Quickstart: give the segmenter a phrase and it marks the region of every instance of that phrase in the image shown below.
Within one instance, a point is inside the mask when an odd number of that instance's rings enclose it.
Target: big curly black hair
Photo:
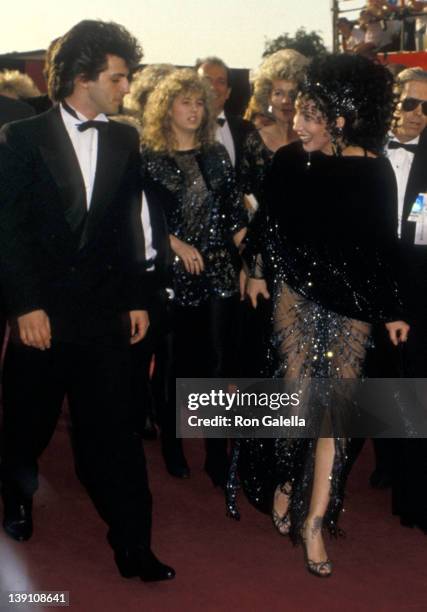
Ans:
[[[108,54],[115,55],[123,59],[131,72],[137,67],[143,55],[142,50],[137,40],[122,25],[112,22],[105,22],[98,20],[85,20],[78,23],[59,39],[52,53],[48,81],[49,96],[56,101],[60,101],[72,94],[74,87],[74,80],[78,75],[82,75],[89,80],[96,80],[98,76],[106,67]]]
[[[334,139],[341,137],[345,145],[358,146],[377,154],[381,154],[391,125],[394,106],[393,79],[389,71],[380,64],[361,56],[344,54],[332,54],[316,59],[309,65],[301,90],[302,99],[313,101],[326,120],[328,130]],[[345,118],[345,124],[341,131],[336,124],[337,117]]]

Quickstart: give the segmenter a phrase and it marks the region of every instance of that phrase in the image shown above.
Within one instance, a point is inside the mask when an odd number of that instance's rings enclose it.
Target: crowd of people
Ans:
[[[350,20],[345,17],[340,17],[337,22],[338,31],[341,39],[341,47],[344,52],[357,53],[370,56],[378,52],[386,52],[403,50],[410,51],[423,51],[427,44],[426,32],[427,16],[427,2],[423,0],[368,0],[366,6],[361,10],[357,20]]]
[[[7,318],[9,333],[3,370],[3,416],[1,467],[4,530],[17,542],[33,536],[32,501],[38,487],[38,460],[52,437],[65,395],[68,399],[77,474],[108,528],[108,539],[121,575],[154,581],[174,578],[174,569],[159,561],[151,549],[151,499],[141,439],[159,435],[165,467],[172,477],[187,479],[192,471],[176,431],[175,378],[223,378],[265,376],[300,381],[316,379],[353,380],[362,376],[427,378],[426,244],[418,228],[423,218],[411,216],[415,200],[427,192],[427,72],[419,68],[404,69],[395,79],[387,68],[359,54],[333,54],[310,61],[295,50],[283,49],[266,58],[255,73],[246,119],[228,114],[226,107],[231,92],[229,67],[218,57],[199,58],[192,69],[163,64],[139,68],[142,52],[137,40],[119,24],[85,20],[49,45],[45,71],[49,95],[10,86],[11,75],[0,77],[0,82],[0,231],[0,280],[4,329]],[[237,480],[251,503],[270,514],[277,533],[303,545],[307,570],[318,577],[330,577],[332,569],[323,538],[323,529],[337,535],[348,473],[362,443],[344,438],[294,439],[285,436],[274,440],[206,439],[205,471],[214,486],[223,488],[229,515],[237,519],[236,486]],[[427,501],[422,484],[427,466],[427,446],[422,438],[376,442],[377,463],[372,485],[393,487],[393,510],[404,524],[427,530]],[[337,398],[334,414],[346,409],[346,398]]]

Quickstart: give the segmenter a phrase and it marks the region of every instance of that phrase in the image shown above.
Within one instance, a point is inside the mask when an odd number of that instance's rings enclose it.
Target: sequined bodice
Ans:
[[[187,272],[179,258],[175,257],[173,263],[173,280],[177,303],[181,305],[198,305],[211,296],[229,297],[237,292],[238,254],[233,242],[233,234],[246,225],[246,213],[243,207],[241,195],[236,186],[233,170],[223,147],[216,143],[196,150],[175,152],[173,156],[147,151],[142,153],[143,175],[167,191],[172,197],[165,204],[165,212],[169,233],[197,248],[203,257],[205,268],[201,275],[192,275]]]

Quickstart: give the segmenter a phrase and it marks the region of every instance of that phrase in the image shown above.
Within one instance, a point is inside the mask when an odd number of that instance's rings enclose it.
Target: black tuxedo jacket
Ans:
[[[413,204],[418,194],[423,193],[427,191],[427,130],[424,130],[420,137],[419,143],[411,166],[405,193],[403,213],[402,230],[401,238],[404,243],[410,245],[414,245],[415,229],[415,223],[407,221],[409,215]]]
[[[252,123],[241,118],[242,117],[231,115],[225,113],[226,118],[228,123],[235,147],[235,154],[236,158],[235,163],[236,174],[238,175],[241,164],[241,160],[243,152],[243,145],[249,133],[255,129]],[[236,177],[239,181],[239,176]]]
[[[416,305],[420,300],[423,304],[427,303],[426,293],[427,289],[427,246],[419,245],[414,245],[415,231],[416,224],[407,220],[414,202],[419,193],[427,193],[427,129],[421,134],[419,142],[411,167],[405,192],[400,245],[401,249],[402,273],[402,282],[409,304]]]
[[[8,314],[11,318],[38,309],[44,309],[50,317],[54,338],[76,341],[97,339],[122,340],[128,331],[129,319],[125,312],[145,307],[141,277],[144,266],[144,249],[140,216],[141,204],[141,186],[139,176],[139,149],[137,132],[131,127],[110,121],[107,128],[99,132],[97,165],[91,205],[82,224],[76,224],[76,211],[87,196],[77,158],[57,106],[44,114],[6,125],[0,132],[0,280]]]
[[[31,106],[25,103],[18,100],[11,99],[5,96],[0,95],[0,127],[6,123],[23,119],[31,116],[35,114]]]

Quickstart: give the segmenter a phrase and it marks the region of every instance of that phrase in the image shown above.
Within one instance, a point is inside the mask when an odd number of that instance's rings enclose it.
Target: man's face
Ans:
[[[229,86],[227,76],[227,71],[220,65],[216,64],[204,63],[199,67],[198,72],[199,76],[204,77],[210,84],[214,93],[214,100],[213,98],[215,112],[219,115],[223,111],[225,103],[229,97],[232,89]]]
[[[396,111],[397,124],[393,131],[397,138],[402,142],[406,142],[418,137],[427,125],[427,116],[423,113],[421,101],[427,102],[427,81],[408,81],[404,86]],[[412,110],[405,110],[407,105]]]
[[[96,81],[86,81],[87,95],[87,102],[95,116],[100,113],[111,114],[118,113],[125,94],[129,92],[129,70],[125,61],[120,57],[113,55],[107,55],[107,67],[98,76]]]

